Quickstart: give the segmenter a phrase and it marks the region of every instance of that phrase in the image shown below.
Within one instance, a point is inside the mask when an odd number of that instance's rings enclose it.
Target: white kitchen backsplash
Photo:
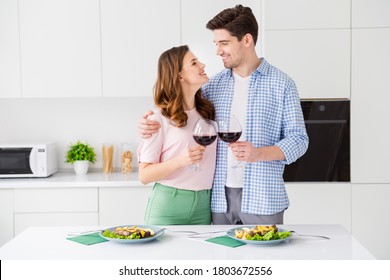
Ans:
[[[121,143],[130,143],[134,153],[140,140],[137,129],[137,122],[148,109],[153,109],[152,93],[150,97],[112,98],[68,98],[0,99],[0,142],[53,140],[57,142],[58,148],[58,162],[60,170],[73,168],[64,162],[66,150],[70,142],[83,141],[87,142],[94,147],[97,155],[97,162],[90,167],[94,169],[102,169],[102,142],[113,142],[115,151],[114,168],[120,168],[119,152]],[[136,156],[134,155],[132,166],[136,167]]]

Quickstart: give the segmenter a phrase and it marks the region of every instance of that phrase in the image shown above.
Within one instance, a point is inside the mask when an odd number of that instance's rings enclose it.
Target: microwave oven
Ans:
[[[26,144],[17,143],[9,144],[4,144],[0,143],[0,178],[12,178],[35,177],[47,177],[57,172],[57,154],[56,143],[52,142],[41,142],[33,144],[32,143]]]

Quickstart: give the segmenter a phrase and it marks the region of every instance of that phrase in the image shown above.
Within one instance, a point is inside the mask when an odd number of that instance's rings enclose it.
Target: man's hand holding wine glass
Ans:
[[[231,115],[227,118],[221,118],[217,119],[218,133],[219,138],[223,141],[227,143],[229,143],[229,147],[234,144],[238,141],[242,134],[242,128],[239,122],[235,116]],[[233,165],[232,168],[236,168],[243,167],[246,165],[242,163],[244,161],[240,158],[241,156],[241,150],[238,148],[239,146],[235,148],[235,151],[232,150],[233,154],[238,161],[238,163]],[[233,153],[235,152],[236,154]]]
[[[242,141],[238,141],[229,144],[229,147],[231,150],[236,159],[241,162],[253,162],[257,161],[256,158],[256,152],[257,152],[256,148],[251,144],[253,143]]]
[[[233,154],[238,161],[245,162],[269,161],[278,160],[285,160],[284,154],[281,149],[275,146],[254,147],[252,143],[243,141],[238,141],[229,144],[229,148],[231,148]]]

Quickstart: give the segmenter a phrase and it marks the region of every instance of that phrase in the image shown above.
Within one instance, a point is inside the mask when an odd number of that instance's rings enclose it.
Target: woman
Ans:
[[[216,142],[206,148],[198,145],[193,141],[192,129],[199,118],[214,119],[215,115],[214,109],[210,102],[202,97],[201,86],[208,82],[208,78],[204,70],[205,66],[194,55],[187,46],[179,46],[165,51],[160,57],[158,63],[158,74],[157,81],[154,87],[154,102],[157,108],[152,117],[161,123],[161,129],[150,138],[142,141],[138,149],[139,165],[139,179],[144,184],[156,182],[150,197],[145,215],[145,223],[157,225],[184,224],[211,224],[210,198],[213,176],[215,168],[216,148]],[[195,172],[190,166],[201,162],[201,168]]]

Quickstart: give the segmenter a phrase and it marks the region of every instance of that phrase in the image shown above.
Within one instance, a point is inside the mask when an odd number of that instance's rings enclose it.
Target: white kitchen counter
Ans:
[[[164,235],[150,242],[134,244],[123,244],[110,241],[87,246],[66,239],[70,232],[79,232],[94,229],[103,229],[108,227],[30,227],[0,248],[0,260],[8,260],[56,260],[75,259],[104,260],[108,259],[125,260],[149,260],[153,259],[170,260],[222,260],[226,259],[237,260],[251,259],[284,260],[290,259],[307,260],[370,260],[375,258],[341,225],[285,225],[281,228],[295,231],[302,234],[313,234],[329,236],[330,240],[316,238],[293,236],[288,241],[272,245],[246,245],[234,248],[224,246],[208,242],[203,239],[226,234],[227,230],[237,226],[230,225],[222,226],[168,226]],[[188,233],[176,232],[181,230],[190,230],[198,232],[224,231],[204,238],[189,238]]]
[[[136,172],[127,174],[123,174],[119,172],[116,172],[108,174],[104,174],[101,172],[90,172],[85,175],[76,175],[72,172],[58,172],[47,178],[0,178],[0,189],[19,188],[40,188],[51,187],[49,188],[58,187],[112,187],[110,186],[119,187],[123,187],[142,186],[142,183],[138,179],[138,173]]]
[[[72,170],[64,172],[58,172],[47,178],[0,178],[0,189],[21,188],[42,188],[51,187],[49,188],[57,187],[61,188],[65,187],[125,187],[144,186],[138,179],[138,172],[123,174],[119,172],[104,174],[100,171],[91,171],[84,175],[76,175]],[[341,183],[330,182],[320,182],[315,185],[324,185],[326,186],[331,185],[333,186],[342,185]],[[301,182],[299,183],[286,183],[286,186],[290,185],[292,186],[297,185],[301,186],[311,184],[306,182]],[[152,187],[152,183],[147,185]]]

